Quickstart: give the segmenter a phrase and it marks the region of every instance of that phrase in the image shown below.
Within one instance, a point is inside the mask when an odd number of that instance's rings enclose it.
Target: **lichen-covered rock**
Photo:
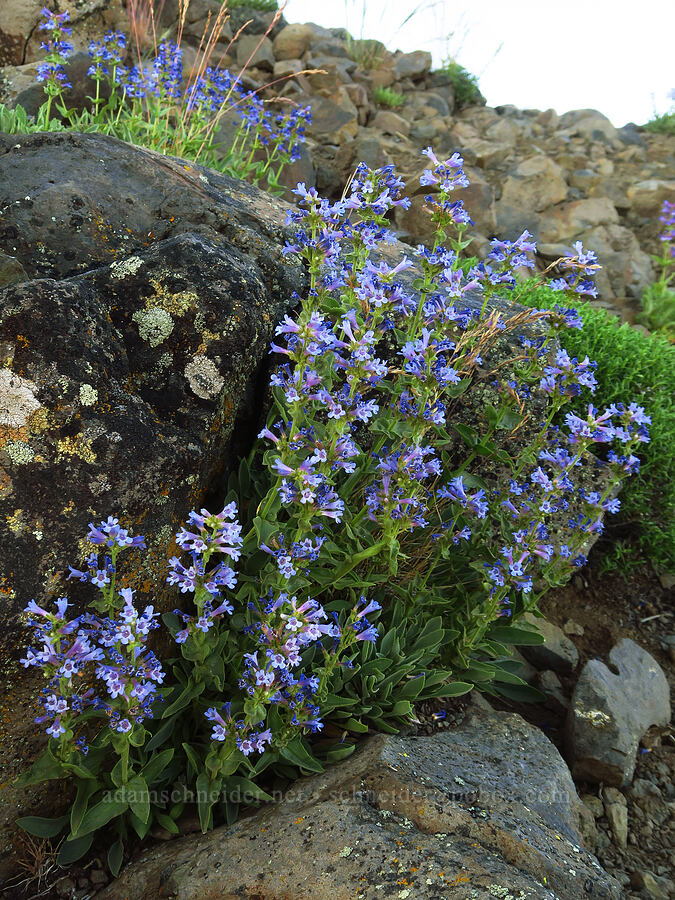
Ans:
[[[350,760],[321,775],[296,783],[283,801],[235,824],[203,836],[189,837],[148,850],[100,895],[101,900],[134,900],[162,896],[183,900],[248,897],[314,900],[390,897],[413,900],[492,900],[511,896],[523,900],[577,900],[581,897],[619,898],[619,886],[584,848],[580,834],[582,819],[589,815],[577,795],[568,769],[547,737],[516,715],[478,711],[453,731],[422,738],[374,737]]]
[[[261,368],[277,320],[290,308],[292,292],[304,285],[302,269],[283,259],[285,205],[238,181],[98,135],[39,134],[17,138],[0,135],[1,206],[0,251],[23,267],[24,278],[0,289],[0,622],[0,651],[5,664],[0,723],[0,783],[4,784],[3,819],[17,816],[5,790],[10,777],[27,759],[39,674],[32,669],[17,681],[24,640],[21,612],[32,596],[43,604],[60,595],[83,600],[88,588],[65,580],[69,564],[77,565],[85,555],[87,524],[112,514],[148,539],[149,552],[128,554],[130,584],[160,607],[176,603],[167,593],[164,571],[178,526],[232,459],[233,428],[244,445],[252,438],[261,410],[255,399],[268,380]]]

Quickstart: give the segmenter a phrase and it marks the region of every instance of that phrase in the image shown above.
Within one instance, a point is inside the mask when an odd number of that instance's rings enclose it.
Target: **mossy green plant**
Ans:
[[[659,334],[647,335],[607,312],[581,301],[576,305],[584,323],[583,329],[566,333],[566,345],[569,352],[581,359],[587,355],[598,362],[596,374],[599,386],[593,398],[593,405],[603,407],[629,396],[634,397],[651,414],[650,442],[642,447],[640,471],[624,488],[618,526],[630,532],[615,566],[625,569],[647,559],[660,571],[675,572],[675,486],[672,478],[675,435],[675,347]],[[529,306],[550,309],[560,303],[560,295],[547,287],[532,288],[527,282],[515,289],[514,300]],[[575,412],[583,411],[584,403],[576,400]]]
[[[390,108],[398,108],[402,106],[405,101],[404,95],[388,87],[376,87],[374,90],[374,98],[376,105],[383,106]]]
[[[448,75],[453,85],[455,100],[455,106],[460,109],[467,106],[476,105],[485,105],[486,101],[480,90],[477,77],[452,58],[447,58],[443,63],[440,70]]]
[[[656,115],[642,127],[646,130],[653,133],[675,135],[675,111],[660,115]]]

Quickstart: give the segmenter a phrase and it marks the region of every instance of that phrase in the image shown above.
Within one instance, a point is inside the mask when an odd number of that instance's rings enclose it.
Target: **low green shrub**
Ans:
[[[440,71],[446,73],[450,78],[453,86],[456,108],[461,108],[472,105],[485,105],[486,100],[479,89],[478,78],[453,59],[448,59],[443,62]]]
[[[388,87],[376,87],[374,90],[374,97],[376,104],[392,108],[397,108],[403,105],[405,98],[403,94],[399,93]]]
[[[622,509],[616,520],[630,530],[629,540],[634,552],[629,554],[627,541],[617,557],[616,567],[624,567],[647,559],[660,570],[675,571],[675,484],[673,480],[673,449],[675,445],[675,347],[660,335],[648,336],[605,311],[578,301],[575,305],[585,326],[566,335],[565,343],[570,353],[581,359],[588,356],[597,362],[597,378],[599,385],[594,400],[597,405],[607,406],[630,394],[649,409],[652,419],[649,442],[642,447],[640,472],[626,483],[622,496]],[[537,308],[555,308],[560,296],[545,285],[534,288],[526,282],[516,289],[513,299]],[[585,409],[585,403],[576,400],[573,405],[580,415]]]
[[[660,115],[656,115],[643,126],[645,130],[653,133],[675,135],[675,112],[670,112]]]

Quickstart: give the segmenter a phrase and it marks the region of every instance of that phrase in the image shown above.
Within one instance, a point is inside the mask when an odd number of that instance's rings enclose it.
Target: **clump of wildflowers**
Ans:
[[[433,165],[420,179],[437,229],[434,245],[392,262],[377,251],[394,240],[387,216],[408,203],[393,165],[373,171],[361,163],[344,198],[333,204],[298,184],[299,208],[287,214],[296,231],[283,250],[304,260],[311,284],[294,317],[285,315],[270,346],[280,362],[271,379],[275,406],[260,434],[265,487],[253,490],[248,466],[242,463],[242,504],[228,499],[220,514],[194,510],[178,532],[166,582],[181,593],[181,608],[163,616],[180,651],[170,685],[146,641],[158,618],[153,606],[135,609],[131,590],[117,586],[118,553],[144,543],[111,518],[90,528],[89,539],[99,550],[69,576],[100,587],[97,613],[66,621],[66,600],[52,614],[33,606],[38,646],[29,650],[23,664],[43,666],[51,681],[44,702],[49,732],[60,744],[62,761],[72,761],[77,717],[85,707],[108,718],[107,740],[121,758],[110,777],[126,790],[154,766],[195,782],[202,829],[213,826],[215,807],[228,819],[234,814],[221,792],[277,763],[319,772],[317,734],[328,760],[342,757],[349,748],[330,742],[328,725],[339,724],[344,735],[403,721],[412,713],[411,699],[466,693],[474,685],[496,694],[502,682],[526,687],[499,661],[515,620],[535,607],[547,584],[561,582],[585,562],[588,548],[620,506],[617,491],[624,477],[639,469],[638,447],[649,440],[650,417],[636,402],[563,413],[567,403],[597,386],[593,361],[573,357],[557,342],[564,329],[580,327],[579,316],[566,300],[593,292],[594,255],[580,247],[558,266],[566,276],[555,285],[565,302],[553,310],[515,310],[507,315],[488,309],[489,294],[515,286],[515,269],[531,266],[535,245],[527,231],[514,242],[494,240],[488,260],[465,273],[460,262],[469,220],[451,194],[468,183],[459,153],[441,162],[429,147],[425,153]],[[145,744],[145,727],[161,701],[162,721],[149,743],[161,759],[137,765],[131,749]],[[137,76],[166,95],[173,90],[176,55],[166,45],[163,82],[154,71]],[[101,697],[73,687],[87,665],[106,689]],[[194,107],[205,106],[218,78],[209,71],[190,97]],[[462,399],[476,387],[482,391],[477,410]],[[163,811],[156,811],[165,828],[174,824]],[[175,746],[158,751],[171,734]]]
[[[85,750],[84,738],[74,738],[78,718],[88,707],[107,715],[110,728],[117,733],[128,734],[145,719],[153,716],[152,704],[157,698],[157,685],[163,681],[164,674],[156,655],[145,647],[150,632],[159,626],[158,615],[150,605],[141,614],[134,608],[132,589],[115,590],[118,554],[128,548],[145,548],[143,536],[130,537],[128,530],[120,527],[118,519],[110,517],[96,527],[92,522],[87,539],[91,544],[104,550],[103,561],[95,551],[87,559],[83,571],[70,567],[69,577],[95,585],[101,592],[97,613],[87,612],[69,620],[65,613],[70,605],[65,597],[56,601],[56,613],[51,613],[31,601],[25,611],[40,618],[29,620],[37,646],[29,648],[21,664],[42,668],[48,683],[41,696],[46,715],[37,718],[39,722],[50,721],[46,732],[58,742],[59,758],[66,763],[75,752]],[[102,682],[105,691],[100,695],[90,680],[76,681],[87,673]]]
[[[50,120],[54,100],[66,127],[100,131],[159,151],[197,160],[228,173],[257,183],[264,182],[269,190],[280,191],[279,179],[284,166],[298,159],[307,127],[311,120],[311,109],[280,99],[274,112],[258,93],[244,89],[241,73],[235,77],[219,66],[210,66],[202,59],[197,71],[185,77],[183,67],[183,50],[175,41],[161,41],[153,59],[129,65],[126,36],[117,30],[106,33],[101,41],[91,41],[88,51],[92,61],[87,74],[96,84],[92,110],[79,113],[65,108],[63,90],[70,87],[64,66],[73,49],[72,43],[64,39],[70,34],[68,11],[54,13],[45,8],[41,11],[45,19],[40,27],[49,34],[41,46],[48,54],[38,68],[38,81],[42,82],[47,98],[38,116],[37,130],[65,127]],[[229,111],[236,115],[240,124],[231,146],[222,148],[216,138],[218,123]],[[221,14],[214,26],[216,38],[225,21]],[[211,35],[209,47],[216,42]]]

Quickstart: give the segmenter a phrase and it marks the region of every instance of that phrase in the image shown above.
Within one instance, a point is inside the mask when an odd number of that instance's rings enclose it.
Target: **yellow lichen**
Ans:
[[[92,463],[96,461],[96,455],[91,448],[91,442],[81,437],[69,437],[57,441],[57,450],[58,454],[57,459],[63,456],[78,457],[86,462]]]
[[[188,291],[172,292],[157,279],[151,279],[150,283],[154,291],[153,295],[147,298],[145,302],[146,308],[154,307],[158,307],[175,316],[180,317],[184,315],[191,309],[195,308],[199,303],[199,299],[196,293]]]

